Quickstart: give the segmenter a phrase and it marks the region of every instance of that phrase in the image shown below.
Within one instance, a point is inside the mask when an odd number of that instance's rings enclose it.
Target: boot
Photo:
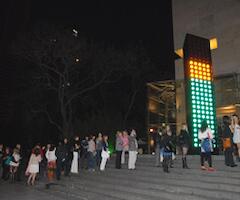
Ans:
[[[182,158],[182,168],[185,168],[185,158]]]
[[[186,157],[184,159],[184,168],[189,169],[189,166],[188,168]]]

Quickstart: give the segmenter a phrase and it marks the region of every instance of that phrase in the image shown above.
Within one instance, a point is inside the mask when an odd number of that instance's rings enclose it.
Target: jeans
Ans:
[[[88,152],[88,169],[95,169],[95,157],[93,152]]]
[[[201,155],[201,166],[205,166],[204,165],[205,160],[207,160],[209,167],[212,167],[212,161],[211,152],[202,152]]]
[[[225,158],[225,165],[230,166],[236,164],[234,163],[233,154],[233,149],[231,148],[227,148],[227,150],[226,148],[224,152]]]

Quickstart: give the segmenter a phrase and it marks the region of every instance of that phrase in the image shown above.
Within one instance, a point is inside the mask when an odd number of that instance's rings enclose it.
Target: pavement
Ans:
[[[199,156],[189,156],[188,161],[190,169],[181,169],[181,159],[179,156],[174,162],[174,168],[171,169],[169,174],[163,172],[162,168],[154,166],[155,160],[153,155],[143,155],[138,157],[136,170],[128,170],[125,164],[121,170],[114,168],[114,158],[113,156],[107,164],[106,171],[102,172],[98,171],[92,172],[86,170],[80,171],[79,175],[71,175],[71,177],[66,177],[52,185],[47,189],[46,186],[46,180],[39,180],[35,186],[26,186],[25,182],[12,183],[0,181],[0,200],[55,200],[95,200],[99,199],[104,200],[192,200],[236,200],[240,199],[240,165],[234,168],[226,167],[222,156],[213,156],[213,164],[216,169],[215,172],[202,171],[199,164],[200,160]]]

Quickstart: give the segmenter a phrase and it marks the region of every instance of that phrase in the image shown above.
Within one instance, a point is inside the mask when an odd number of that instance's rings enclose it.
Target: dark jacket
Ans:
[[[166,134],[162,136],[161,141],[161,146],[165,152],[173,152],[175,148],[174,142],[173,141],[173,137]]]
[[[177,137],[177,144],[180,146],[190,146],[191,142],[190,140],[191,140],[189,133],[185,130],[181,130],[179,135]]]

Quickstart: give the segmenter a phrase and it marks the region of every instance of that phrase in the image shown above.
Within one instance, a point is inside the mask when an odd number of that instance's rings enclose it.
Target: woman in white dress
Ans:
[[[233,133],[233,142],[236,144],[237,148],[238,155],[237,156],[237,161],[240,162],[240,132],[239,117],[237,115],[233,115],[232,120],[231,128]]]
[[[78,172],[78,163],[79,153],[78,155],[79,149],[79,145],[77,144],[74,145],[73,158],[71,166],[71,173],[73,173],[77,174]]]
[[[27,175],[29,175],[27,183],[28,185],[32,184],[33,186],[35,183],[35,181],[37,173],[39,173],[39,164],[41,161],[42,160],[40,152],[40,148],[36,147],[33,151],[33,152],[30,157],[28,165],[26,172]]]

